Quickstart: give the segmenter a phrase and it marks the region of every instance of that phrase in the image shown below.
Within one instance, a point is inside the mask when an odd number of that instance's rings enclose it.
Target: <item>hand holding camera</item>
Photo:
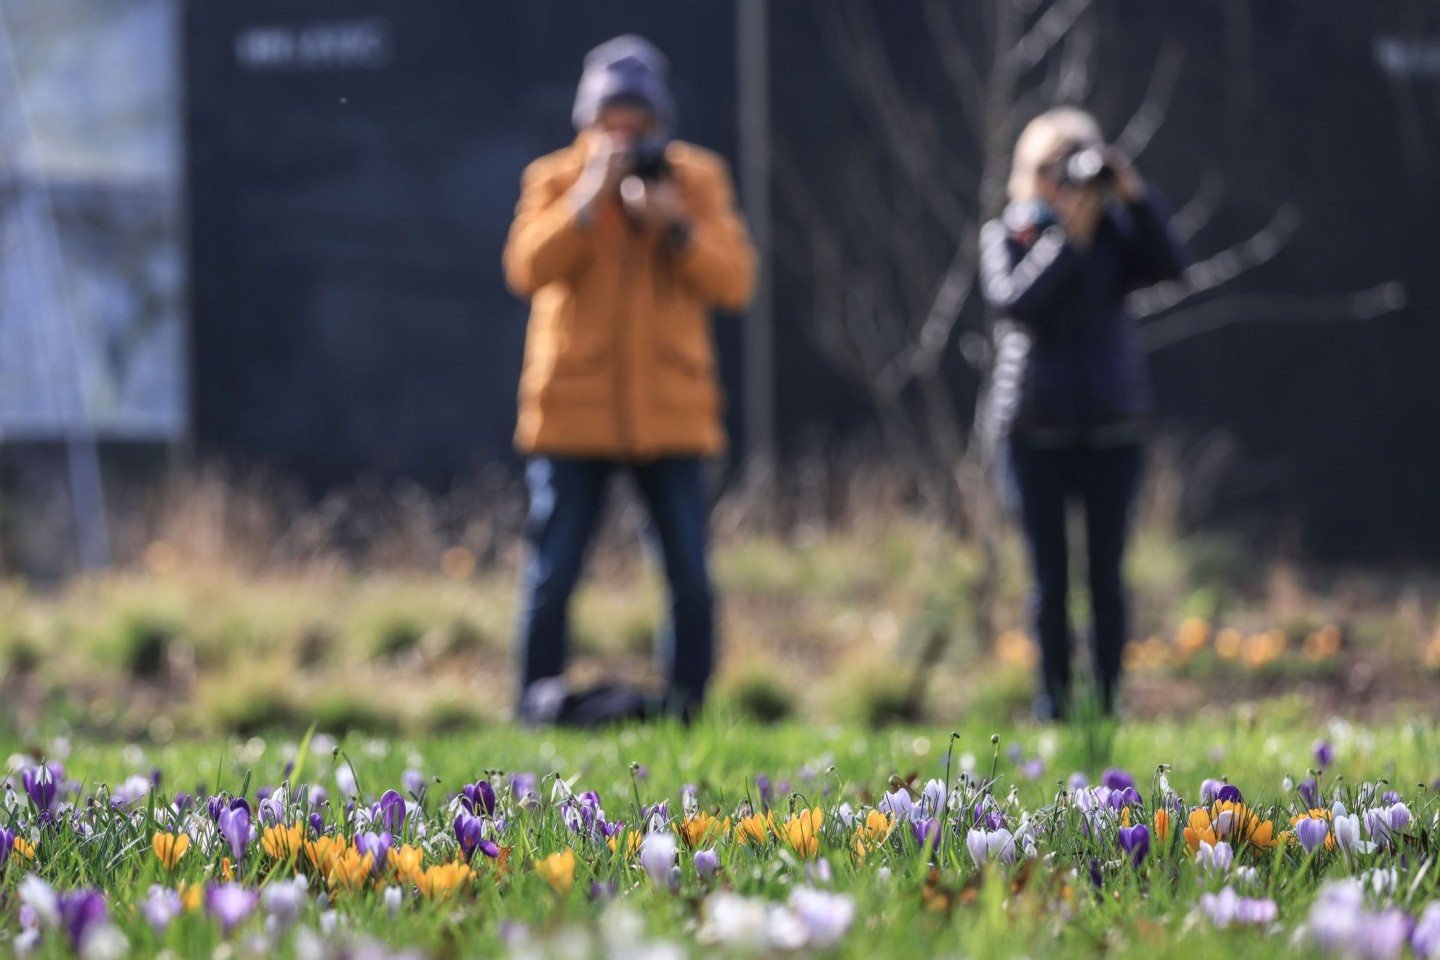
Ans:
[[[663,137],[646,137],[634,141],[629,147],[629,175],[622,180],[620,187],[621,200],[632,223],[642,226],[652,226],[665,230],[684,221],[679,195],[666,154],[668,143]]]
[[[1076,146],[1054,164],[1055,196],[1053,203],[1058,218],[1072,243],[1084,250],[1088,248],[1101,221],[1106,199],[1112,194],[1127,203],[1137,202],[1143,195],[1143,184],[1125,152],[1113,146]]]
[[[599,133],[590,140],[587,160],[581,175],[569,192],[570,199],[583,225],[593,221],[597,208],[605,199],[618,196],[622,182],[630,173],[630,159],[629,146],[619,138]]]
[[[685,220],[666,153],[667,142],[661,138],[649,137],[635,140],[603,134],[592,138],[585,168],[570,194],[583,224],[591,222],[600,203],[610,198],[618,199],[632,223],[640,225],[652,224],[666,229]]]

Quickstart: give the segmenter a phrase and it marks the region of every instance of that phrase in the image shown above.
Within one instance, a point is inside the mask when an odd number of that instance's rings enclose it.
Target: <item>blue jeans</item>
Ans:
[[[658,546],[669,587],[670,615],[658,638],[660,656],[670,684],[670,701],[679,710],[699,707],[713,667],[715,636],[713,591],[707,565],[707,516],[699,458],[677,457],[632,464],[609,460],[544,457],[531,460],[525,472],[531,500],[526,530],[529,551],[523,572],[519,630],[521,698],[534,682],[562,676],[568,647],[568,607],[613,473],[628,469],[649,511],[649,536]]]
[[[1073,498],[1083,505],[1092,617],[1092,643],[1101,708],[1108,714],[1113,708],[1128,628],[1123,563],[1131,513],[1143,469],[1144,449],[1139,442],[1099,448],[1078,446],[1042,447],[1013,436],[1008,449],[1019,510],[1034,578],[1032,601],[1033,627],[1040,647],[1043,694],[1037,702],[1037,713],[1044,719],[1063,718],[1068,711],[1072,642],[1068,604],[1069,558],[1066,524],[1066,506]]]

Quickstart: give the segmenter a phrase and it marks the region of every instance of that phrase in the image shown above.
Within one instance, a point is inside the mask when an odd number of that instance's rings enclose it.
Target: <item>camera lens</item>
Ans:
[[[1078,151],[1069,157],[1065,167],[1066,179],[1071,183],[1077,185],[1086,185],[1104,178],[1108,172],[1108,166],[1102,152],[1093,148],[1087,148]]]

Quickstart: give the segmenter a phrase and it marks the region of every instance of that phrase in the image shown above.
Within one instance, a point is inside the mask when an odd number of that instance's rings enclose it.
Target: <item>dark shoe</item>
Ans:
[[[703,711],[704,699],[703,692],[673,686],[665,696],[662,708],[664,715],[678,720],[683,726],[688,727],[696,721]]]

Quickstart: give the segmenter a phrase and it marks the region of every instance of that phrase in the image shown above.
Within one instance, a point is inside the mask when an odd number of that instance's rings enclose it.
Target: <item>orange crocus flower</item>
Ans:
[[[293,860],[305,846],[305,829],[299,825],[288,826],[276,825],[264,829],[261,839],[262,849],[271,857],[278,860]]]
[[[191,841],[187,834],[173,834],[158,832],[153,835],[152,846],[156,857],[167,870],[172,870],[189,849]]]
[[[568,848],[563,851],[553,853],[535,863],[536,873],[542,877],[557,894],[565,896],[569,893],[573,885],[576,862],[574,851]]]
[[[736,842],[762,844],[766,842],[770,833],[774,832],[774,823],[773,812],[763,816],[756,814],[740,819],[736,825],[734,835]]]
[[[817,855],[819,843],[818,834],[823,818],[823,812],[819,807],[808,810],[803,810],[785,821],[784,826],[783,837],[796,854],[804,858],[811,858]]]
[[[418,877],[416,883],[417,888],[422,895],[431,899],[447,899],[473,878],[473,872],[470,866],[464,862],[430,866]]]

